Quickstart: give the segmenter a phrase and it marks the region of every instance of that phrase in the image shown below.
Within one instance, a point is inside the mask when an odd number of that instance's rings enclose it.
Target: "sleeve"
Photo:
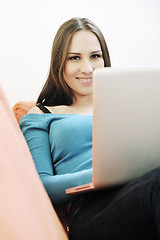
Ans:
[[[25,120],[20,121],[20,126],[25,138],[28,145],[31,153],[38,173],[49,196],[51,200],[54,205],[58,205],[63,203],[73,197],[65,194],[65,189],[87,183],[92,181],[92,169],[80,171],[75,173],[68,173],[60,175],[53,175],[52,162],[50,147],[48,131],[48,127],[45,126],[39,123]]]

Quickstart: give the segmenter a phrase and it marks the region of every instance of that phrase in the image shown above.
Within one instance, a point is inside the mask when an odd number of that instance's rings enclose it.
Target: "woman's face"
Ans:
[[[96,68],[100,68],[104,67],[104,61],[102,56],[102,52],[100,44],[95,34],[90,31],[85,30],[82,30],[75,32],[72,38],[69,49],[66,62],[64,68],[64,73],[63,71],[64,78],[69,87],[72,89],[73,93],[76,98],[81,95],[85,95],[84,96],[92,94],[92,82],[93,72]]]

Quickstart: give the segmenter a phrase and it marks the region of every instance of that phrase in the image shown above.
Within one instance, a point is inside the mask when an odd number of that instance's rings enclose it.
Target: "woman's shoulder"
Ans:
[[[47,110],[51,113],[56,114],[60,114],[68,112],[66,110],[66,106],[42,106],[45,110],[45,111]],[[44,114],[44,111],[41,110],[41,107],[35,106],[29,110],[28,113],[29,114]]]
[[[41,110],[39,110],[41,109],[36,106],[35,106],[29,110],[28,113],[29,114],[43,114],[45,113]]]
[[[27,114],[20,119],[20,126],[23,127],[38,127],[47,128],[50,123],[54,118],[54,115],[52,114],[44,114],[44,113],[41,109],[36,106],[35,106],[29,110]]]
[[[73,106],[61,105],[57,106],[43,106],[37,107],[39,106],[34,106],[33,108],[29,110],[28,114],[38,114],[51,113],[57,115],[74,115],[72,114],[76,115],[78,114],[79,115],[92,115],[92,110],[88,109],[83,110],[83,108],[81,109],[82,108],[77,108]]]

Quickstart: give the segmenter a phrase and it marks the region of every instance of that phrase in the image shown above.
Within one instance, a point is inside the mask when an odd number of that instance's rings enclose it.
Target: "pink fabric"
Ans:
[[[61,239],[59,240],[67,239],[67,236],[61,223],[52,205],[35,168],[30,152],[14,115],[7,101],[1,86],[0,87],[0,159],[0,240],[33,240],[37,239],[40,240]]]
[[[15,116],[18,123],[20,122],[21,117],[27,114],[30,109],[36,105],[36,102],[34,101],[20,101],[16,103],[12,108],[12,110]],[[57,208],[55,209],[58,216],[61,222],[62,223],[65,230],[66,231],[67,231],[68,221],[68,219],[65,212],[65,206],[62,205],[62,206],[55,207]]]

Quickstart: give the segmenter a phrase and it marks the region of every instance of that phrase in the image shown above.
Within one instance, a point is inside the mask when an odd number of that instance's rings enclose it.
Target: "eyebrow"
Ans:
[[[102,51],[101,50],[97,50],[92,52],[91,53],[91,54],[98,53],[102,53]],[[81,55],[81,53],[75,52],[69,52],[68,55],[70,54]]]

